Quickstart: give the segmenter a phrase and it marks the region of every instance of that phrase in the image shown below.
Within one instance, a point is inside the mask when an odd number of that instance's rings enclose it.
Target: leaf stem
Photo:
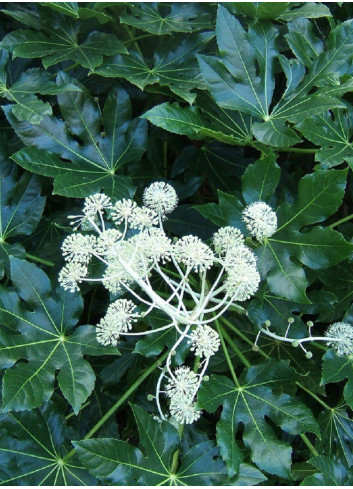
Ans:
[[[149,38],[151,37],[155,37],[155,35],[153,34],[144,34],[139,36],[133,37],[123,42],[123,44],[127,44],[131,42],[135,42],[141,39]]]
[[[303,441],[309,449],[313,456],[319,456],[319,454],[308,438],[305,434],[300,434],[300,438],[301,437]]]
[[[328,226],[329,229],[331,229],[338,226],[339,225],[352,219],[353,219],[353,214],[351,214],[339,220]]]
[[[227,332],[220,325],[220,328],[225,339],[228,344],[238,356],[242,362],[247,368],[251,368],[251,364],[246,358],[242,352],[239,348],[231,338]]]
[[[49,266],[54,267],[55,265],[55,263],[44,259],[28,253],[27,254],[26,252],[25,257],[29,259],[43,264]]]
[[[123,27],[125,31],[129,37],[129,40],[127,41],[130,41],[134,43],[136,49],[141,56],[142,58],[143,56],[143,55],[141,51],[139,46],[131,33],[130,29],[129,28],[126,24],[122,24]]]
[[[297,380],[296,385],[306,392],[319,403],[327,410],[332,411],[331,407],[329,406],[315,394],[309,389],[299,382]]]
[[[101,427],[115,412],[126,400],[144,381],[163,361],[167,358],[169,351],[166,351],[162,356],[147,369],[145,371],[130,387],[117,401],[107,412],[96,424],[83,438],[84,441],[93,437],[93,436]],[[63,459],[65,462],[71,458],[75,453],[77,449],[72,449]]]
[[[221,342],[222,346],[226,359],[228,365],[232,376],[235,383],[238,388],[242,387],[241,386],[236,374],[235,373],[228,351],[226,346],[222,332],[221,327],[218,320],[215,320],[216,328],[220,337]]]
[[[320,149],[318,148],[278,148],[277,151],[282,152],[296,153],[307,154],[314,154]]]

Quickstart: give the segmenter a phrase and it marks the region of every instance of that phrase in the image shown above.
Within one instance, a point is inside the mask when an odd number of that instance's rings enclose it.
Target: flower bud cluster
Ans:
[[[111,294],[127,294],[129,298],[119,298],[112,303],[96,328],[97,341],[103,345],[116,346],[123,336],[155,334],[173,328],[178,334],[175,344],[171,346],[166,365],[158,381],[156,399],[160,417],[165,419],[159,403],[159,392],[164,392],[168,400],[171,419],[175,423],[191,423],[198,419],[201,413],[197,408],[197,392],[204,376],[210,359],[219,349],[220,341],[219,335],[210,325],[235,302],[247,300],[255,294],[259,286],[260,278],[254,253],[245,243],[245,238],[239,229],[229,226],[221,228],[214,234],[210,246],[196,236],[188,235],[172,241],[163,230],[163,223],[177,205],[178,198],[172,186],[164,182],[155,182],[145,189],[143,196],[143,206],[139,206],[131,199],[122,199],[114,203],[106,194],[95,194],[85,199],[82,214],[70,217],[74,232],[65,239],[62,245],[62,252],[66,263],[59,275],[59,281],[64,289],[75,292],[82,282],[100,282]],[[248,229],[260,241],[275,230],[276,215],[266,204],[260,202],[245,209],[243,217]],[[172,370],[172,358],[184,338],[189,346],[190,352],[199,358],[198,372],[194,372],[184,365]],[[146,330],[145,323],[142,331],[138,323],[137,331],[131,332],[134,324],[154,310],[162,312],[171,322],[159,328]],[[162,282],[170,297],[159,294],[153,284]],[[165,376],[169,379],[164,391],[160,390]],[[103,268],[100,277],[90,275]]]

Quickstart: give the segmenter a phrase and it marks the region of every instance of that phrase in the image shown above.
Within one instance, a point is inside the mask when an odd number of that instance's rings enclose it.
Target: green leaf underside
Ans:
[[[76,81],[72,81],[83,91],[60,94],[58,99],[63,119],[46,116],[39,125],[21,124],[16,121],[6,105],[4,109],[9,121],[23,142],[30,147],[21,150],[12,157],[17,164],[31,171],[55,178],[53,192],[70,197],[85,197],[102,190],[114,199],[133,196],[134,190],[130,177],[119,174],[122,166],[139,161],[145,149],[147,133],[146,121],[136,119],[131,120],[131,107],[129,97],[123,89],[112,89],[107,99],[101,117],[97,105],[87,90]],[[58,83],[65,83],[70,79],[64,74],[60,74]],[[101,123],[105,130],[105,134],[100,131]],[[73,136],[78,137],[82,143],[77,142]]]
[[[19,413],[0,414],[0,429],[3,435],[0,442],[0,457],[1,465],[7,467],[4,474],[0,469],[0,485],[10,485],[14,484],[62,486],[70,485],[79,486],[93,485],[97,482],[80,463],[77,457],[63,464],[62,459],[65,454],[65,449],[63,445],[63,431],[61,427],[65,427],[65,418],[55,410],[55,406],[49,404],[48,409],[43,412],[36,410]]]
[[[228,451],[232,450],[231,456],[227,453],[226,459],[229,469],[236,471],[241,461],[240,451],[236,443],[239,422],[244,425],[243,440],[246,447],[250,452],[252,461],[261,469],[284,478],[289,478],[291,459],[291,449],[289,445],[277,436],[268,423],[265,422],[264,416],[271,418],[273,422],[292,435],[309,431],[318,433],[318,424],[308,408],[300,402],[285,394],[278,394],[273,391],[278,382],[294,382],[293,371],[284,360],[278,363],[270,361],[249,369],[240,389],[234,385],[232,381],[226,377],[213,375],[208,383],[203,386],[199,392],[198,403],[201,407],[213,412],[219,405],[223,405],[221,420],[225,423],[226,429],[221,424],[221,429],[218,433],[218,444],[223,437],[228,437],[222,443],[227,443]],[[230,448],[229,441],[235,446]]]
[[[53,295],[51,285],[45,273],[34,265],[11,257],[11,276],[16,292],[2,288],[0,299],[0,315],[2,323],[8,327],[11,333],[1,332],[0,360],[2,368],[7,368],[3,380],[3,412],[32,409],[41,405],[50,399],[54,388],[55,371],[60,370],[58,377],[59,386],[64,396],[71,405],[76,414],[93,390],[95,379],[94,373],[88,362],[81,357],[85,355],[117,354],[116,348],[103,348],[96,341],[94,328],[90,326],[82,326],[72,331],[82,309],[82,300],[77,294],[73,296],[67,292],[58,291],[58,295]],[[22,307],[21,300],[25,301],[30,310]],[[24,363],[18,360],[27,360]]]

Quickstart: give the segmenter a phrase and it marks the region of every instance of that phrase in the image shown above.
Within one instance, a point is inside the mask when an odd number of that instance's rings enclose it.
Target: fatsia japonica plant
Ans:
[[[172,3],[156,2],[5,2],[0,4],[0,95],[2,100],[0,146],[0,362],[1,368],[0,485],[99,485],[146,486],[353,485],[353,273],[352,176],[353,8],[351,3],[277,2]]]

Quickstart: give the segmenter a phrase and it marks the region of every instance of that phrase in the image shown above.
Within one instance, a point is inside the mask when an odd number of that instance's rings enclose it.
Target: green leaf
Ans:
[[[179,453],[180,459],[180,466],[175,473],[171,471],[174,453],[180,449],[178,432],[175,427],[165,421],[156,421],[141,408],[135,405],[132,406],[139,432],[140,443],[147,454],[146,458],[139,449],[123,441],[112,439],[98,439],[73,442],[81,461],[88,470],[99,479],[113,484],[134,485],[209,485],[221,483],[225,481],[224,465],[218,455],[219,451],[212,441],[203,442],[192,447],[184,453]]]
[[[267,480],[263,473],[254,467],[249,464],[243,463],[240,466],[238,474],[232,479],[231,484],[233,486],[254,486],[258,485]]]
[[[258,201],[263,201],[268,203],[271,199],[279,182],[280,174],[280,169],[276,163],[276,154],[271,153],[267,156],[260,159],[252,165],[248,166],[242,177],[242,187],[244,200],[247,204]]]
[[[347,378],[348,380],[344,388],[344,396],[346,401],[350,407],[353,407],[353,358],[350,356],[338,356],[332,348],[323,356],[322,378],[321,380],[322,384],[325,384],[333,382],[339,382]]]
[[[82,299],[78,294],[72,295],[59,289],[57,294],[53,293],[49,280],[45,273],[34,265],[11,257],[11,278],[16,291],[1,289],[0,300],[0,321],[10,330],[1,334],[0,358],[2,368],[7,368],[3,380],[3,412],[31,409],[39,406],[50,398],[54,389],[55,371],[60,370],[58,381],[61,391],[76,413],[92,392],[95,380],[95,375],[89,363],[81,357],[86,354],[91,355],[118,354],[115,348],[105,348],[95,343],[95,329],[90,326],[82,326],[73,330],[82,309]],[[25,364],[18,360],[26,360]]]
[[[287,433],[294,435],[301,433],[310,432],[318,433],[318,424],[310,411],[305,405],[285,394],[280,394],[275,391],[276,386],[294,381],[295,374],[285,361],[277,362],[269,361],[250,368],[238,387],[227,377],[214,375],[202,386],[198,396],[198,402],[199,406],[213,412],[219,405],[223,405],[221,420],[228,422],[229,430],[226,436],[231,438],[233,444],[237,445],[236,439],[240,422],[244,428],[242,435],[245,446],[250,452],[251,459],[260,469],[284,478],[289,478],[291,459],[291,449],[288,443],[271,428],[270,424],[266,423],[265,418],[270,418],[274,424],[279,426]],[[235,469],[234,465],[230,465],[231,470]],[[231,461],[235,459],[226,457]],[[235,452],[240,449],[234,448]]]
[[[85,68],[92,70],[103,63],[103,55],[113,55],[119,53],[127,53],[127,50],[119,39],[113,34],[95,31],[89,33],[87,37],[81,42],[79,40],[79,24],[65,19],[59,29],[52,28],[48,25],[44,32],[29,30],[16,30],[6,35],[2,42],[2,48],[12,52],[14,58],[18,57],[27,58],[41,58],[44,67],[46,68],[66,60],[71,60]]]
[[[274,19],[278,18],[281,14],[287,10],[289,2],[255,2],[233,2],[227,6],[232,12],[238,14],[242,14],[253,18],[264,19]]]
[[[328,112],[306,120],[298,124],[297,127],[308,140],[321,147],[315,154],[315,160],[321,162],[323,168],[329,168],[340,164],[346,160],[351,164],[353,156],[352,127],[353,107],[347,103],[345,109],[341,109],[333,110],[332,113]]]
[[[64,444],[64,432],[66,425],[64,416],[59,413],[54,405],[48,404],[45,410],[36,410],[19,413],[0,414],[0,430],[2,434],[0,445],[0,461],[2,466],[6,466],[8,472],[0,477],[0,485],[6,485],[19,484],[61,486],[67,485],[78,486],[95,485],[97,481],[93,478],[81,464],[76,456],[66,463],[62,459],[66,455],[67,449]]]
[[[0,157],[1,161],[0,170],[0,278],[4,273],[4,269],[9,267],[9,256],[11,255],[24,258],[25,250],[21,244],[14,242],[14,238],[24,235],[31,235],[37,226],[43,212],[46,198],[41,196],[41,185],[37,176],[31,175],[27,172],[20,176],[17,168],[11,163],[6,160],[6,150],[2,149]]]
[[[161,40],[154,53],[151,65],[139,53],[132,51],[127,55],[118,55],[105,61],[94,73],[107,77],[120,78],[124,78],[137,86],[143,91],[147,85],[153,85],[157,83],[161,86],[166,86],[177,95],[191,104],[194,102],[196,95],[190,91],[196,88],[202,88],[203,84],[199,74],[199,69],[197,61],[196,54],[201,52],[209,41],[214,37],[213,33],[204,32],[188,37],[182,36],[177,39],[166,39]]]
[[[147,134],[146,121],[131,118],[131,104],[127,94],[122,88],[113,88],[107,98],[101,115],[98,107],[85,87],[74,80],[71,81],[83,91],[60,94],[58,100],[63,119],[46,116],[39,125],[21,124],[16,121],[6,106],[4,110],[11,124],[18,135],[29,148],[22,149],[12,157],[18,165],[41,175],[55,177],[53,192],[70,197],[85,197],[102,190],[114,199],[133,196],[134,190],[131,178],[119,174],[122,166],[139,161],[145,149]],[[60,73],[58,79],[58,84],[66,83],[70,80],[67,75]],[[100,131],[103,125],[104,131]]]
[[[238,20],[223,7],[219,5],[216,32],[220,58],[202,55],[198,56],[202,73],[207,88],[218,105],[226,109],[237,110],[248,114],[256,118],[253,125],[252,132],[259,142],[273,146],[286,147],[302,141],[286,122],[297,122],[324,112],[329,109],[344,107],[337,97],[343,90],[350,91],[349,86],[341,87],[339,94],[334,88],[323,87],[313,92],[313,88],[327,84],[327,77],[334,72],[336,78],[349,72],[348,58],[352,58],[353,34],[352,22],[348,21],[336,27],[330,34],[325,49],[313,62],[307,72],[303,64],[297,59],[288,59],[280,55],[275,43],[280,32],[271,24],[266,22],[251,24],[247,32]],[[274,65],[277,56],[287,79],[287,86],[276,105],[272,107],[272,101],[275,88]],[[304,39],[309,42],[307,38],[303,32]]]
[[[310,2],[306,2],[305,5],[299,6],[293,4],[289,6],[288,10],[281,14],[279,17],[280,20],[284,20],[288,22],[302,17],[306,18],[310,18],[331,17],[331,13],[328,7],[320,3]]]
[[[353,477],[341,463],[337,463],[331,460],[327,457],[319,456],[320,457],[315,457],[309,460],[309,463],[315,467],[319,472],[304,479],[301,485],[304,486],[350,486],[353,482]]]
[[[130,13],[120,16],[121,23],[130,25],[136,28],[158,35],[172,34],[174,32],[186,32],[186,33],[210,28],[212,16],[205,4],[189,3],[181,3],[177,4],[173,3],[166,8],[166,6],[157,2],[151,2],[149,3],[129,4]]]
[[[353,421],[344,409],[338,407],[323,412],[319,418],[319,422],[322,427],[321,439],[318,442],[316,446],[317,450],[324,455],[328,456],[332,460],[340,460],[345,466],[350,467],[353,465],[353,453],[351,445],[353,437]]]
[[[315,59],[322,53],[324,48],[322,40],[315,36],[313,24],[306,19],[300,18],[287,25],[289,33],[284,36],[292,51],[300,62],[306,67],[310,67]]]

